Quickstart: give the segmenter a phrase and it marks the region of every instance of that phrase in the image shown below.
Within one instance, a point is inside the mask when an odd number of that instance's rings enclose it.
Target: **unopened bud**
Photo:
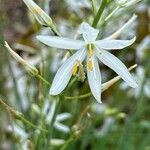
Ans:
[[[65,140],[61,139],[51,139],[50,141],[50,145],[55,146],[59,146],[64,144],[65,142]]]
[[[119,119],[124,119],[126,116],[126,114],[122,112],[118,114],[117,117]]]
[[[5,46],[8,50],[12,57],[24,67],[26,71],[32,75],[37,75],[38,74],[38,70],[33,66],[32,66],[23,59],[15,52],[11,49],[7,42],[5,40]]]
[[[47,26],[51,26],[52,24],[52,20],[39,6],[32,0],[23,0],[24,2],[32,13],[38,22],[42,25]]]
[[[46,14],[33,0],[23,0],[25,4],[26,4],[28,8],[34,16],[35,18],[39,23],[40,24],[43,26],[50,27],[58,36],[59,34],[54,25],[52,20],[49,15]]]

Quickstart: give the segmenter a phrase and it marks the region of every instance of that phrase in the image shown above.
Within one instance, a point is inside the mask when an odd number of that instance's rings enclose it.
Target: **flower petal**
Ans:
[[[80,26],[78,32],[80,33],[78,34],[83,34],[83,37],[86,42],[94,42],[96,39],[98,35],[99,31],[90,26],[88,23],[83,22]]]
[[[95,56],[92,56],[90,59],[88,56],[87,61],[87,65],[88,67],[89,60],[89,58],[91,62],[92,61],[93,68],[91,71],[87,66],[87,75],[90,88],[93,95],[98,102],[101,103],[101,76],[99,67],[97,59]]]
[[[71,116],[71,114],[66,112],[67,113],[62,113],[57,115],[56,117],[56,121],[61,122],[59,121],[63,121],[70,118]]]
[[[100,54],[96,48],[96,54],[97,56],[100,60],[101,61],[106,65],[116,72],[123,80],[127,82],[128,85],[134,88],[136,88],[138,86],[136,82],[133,79],[131,75],[125,65],[116,57],[107,51],[103,50],[102,50]]]
[[[69,127],[61,123],[56,121],[54,124],[54,126],[56,129],[65,133],[69,133],[70,131]]]
[[[65,62],[59,69],[56,74],[52,83],[52,85],[50,91],[50,95],[56,95],[62,92],[67,85],[72,75],[72,70],[77,60],[78,62],[78,60],[82,61],[84,60],[86,56],[86,52],[84,48],[83,50],[80,50],[78,51],[68,59]]]
[[[100,49],[109,49],[107,50],[114,49],[122,49],[129,46],[134,43],[134,42],[136,39],[136,37],[132,38],[134,39],[128,40],[115,40],[107,39],[96,41],[95,42],[96,46]]]
[[[37,39],[41,42],[47,45],[48,46],[49,46],[57,48],[66,49],[79,49],[84,46],[85,42],[84,44],[84,41],[76,40],[65,38],[54,36],[44,36],[40,35],[42,36],[37,36]]]

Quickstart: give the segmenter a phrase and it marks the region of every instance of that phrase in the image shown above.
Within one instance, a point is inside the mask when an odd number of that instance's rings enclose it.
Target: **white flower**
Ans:
[[[70,118],[71,116],[71,114],[66,112],[59,114],[57,114],[54,124],[54,128],[65,133],[69,133],[70,131],[69,127],[63,124],[62,122]],[[43,114],[45,115],[46,119],[46,123],[49,124],[50,124],[54,116],[56,108],[56,101],[52,101],[52,103],[51,103],[47,100],[46,99],[43,110]]]
[[[128,92],[128,93],[130,96],[134,96],[135,98],[139,98],[141,95],[140,94],[143,86],[143,93],[146,97],[150,98],[150,79],[148,78],[146,78],[145,72],[145,68],[144,70],[143,66],[139,66],[136,70],[136,72],[135,77],[138,82],[138,87],[137,89],[133,91],[131,88]],[[128,89],[127,85],[125,84],[127,83],[122,83],[121,86],[121,88],[127,91]],[[146,80],[145,82],[143,81]],[[144,82],[144,87],[143,85]]]
[[[145,55],[146,57],[146,52],[145,54],[146,50],[148,50],[150,47],[150,36],[146,36],[142,41],[137,47],[136,53],[137,53],[138,58],[142,59]]]
[[[91,4],[90,4],[89,0],[65,0],[69,7],[69,10],[74,11],[78,16],[83,17],[83,12],[80,10],[83,8],[91,8]]]
[[[138,86],[137,85],[136,83],[132,78],[132,77],[124,64],[116,57],[109,52],[108,51],[112,49],[116,50],[118,49],[122,49],[130,45],[134,42],[136,38],[134,37],[133,39],[129,40],[114,40],[110,39],[96,40],[96,39],[98,35],[99,31],[95,29],[88,24],[84,22],[83,22],[80,27],[79,29],[79,33],[83,35],[83,37],[84,41],[80,40],[74,40],[66,38],[59,37],[53,36],[37,36],[37,39],[43,43],[49,46],[57,48],[66,49],[79,50],[67,60],[65,62],[60,68],[57,72],[55,76],[50,90],[50,94],[52,95],[56,95],[62,92],[67,85],[72,75],[76,75],[78,71],[79,64],[86,58],[87,64],[87,76],[91,91],[93,95],[98,102],[101,102],[101,76],[99,67],[98,63],[98,59],[117,73],[122,79],[128,83],[128,85],[134,88]]]
[[[128,7],[137,3],[141,1],[142,0],[116,0],[117,4],[122,7]]]

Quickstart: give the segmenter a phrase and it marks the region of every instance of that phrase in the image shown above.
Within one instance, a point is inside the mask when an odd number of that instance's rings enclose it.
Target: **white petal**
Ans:
[[[101,53],[96,50],[97,56],[100,60],[101,61],[106,65],[116,72],[123,80],[127,82],[128,85],[134,88],[138,87],[137,86],[137,84],[133,79],[131,75],[125,65],[116,57],[107,51],[103,50],[102,49]]]
[[[56,121],[63,121],[70,118],[71,116],[71,114],[69,113],[60,113],[62,114],[58,114],[56,118]]]
[[[87,23],[83,22],[80,26],[78,32],[80,33],[78,34],[83,34],[83,37],[86,42],[94,42],[96,39],[98,35],[99,31],[92,27]]]
[[[55,36],[41,36],[43,35],[35,37],[41,42],[47,45],[48,46],[49,46],[57,48],[66,49],[79,49],[84,46],[85,43],[83,41],[70,39],[66,38],[59,37]]]
[[[70,132],[69,126],[68,128],[67,126],[60,123],[56,121],[54,124],[54,127],[58,130],[63,132],[66,133]]]
[[[101,76],[99,67],[97,59],[95,56],[92,56],[92,58],[87,58],[87,66],[88,66],[89,60],[90,59],[92,61],[93,65],[93,70],[88,69],[88,67],[87,68],[87,75],[90,88],[93,95],[98,102],[101,103]]]
[[[62,92],[67,85],[72,75],[72,71],[73,67],[78,60],[83,61],[86,56],[86,51],[84,48],[83,50],[79,50],[73,55],[68,59],[65,62],[59,69],[56,74],[53,81],[50,91],[50,95],[56,95]]]
[[[134,43],[134,42],[136,39],[136,37],[132,38],[134,39],[128,40],[113,40],[107,39],[96,41],[95,42],[96,46],[100,49],[122,49],[129,46]]]
[[[49,105],[50,109],[47,115],[46,116],[46,121],[47,123],[51,123],[52,120],[55,112],[57,103],[55,102],[57,101],[53,100],[51,105],[50,107]]]

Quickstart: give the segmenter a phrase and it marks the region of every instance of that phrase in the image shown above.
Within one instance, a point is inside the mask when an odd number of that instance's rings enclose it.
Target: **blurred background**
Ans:
[[[36,66],[42,77],[51,83],[56,72],[63,61],[66,52],[56,49],[47,47],[37,41],[35,36],[39,34],[49,35],[53,34],[50,28],[42,27],[35,19],[22,0],[0,0],[0,100],[11,106],[10,108],[0,102],[0,150],[47,150],[51,149],[86,150],[150,150],[150,0],[144,0],[132,6],[122,9],[118,12],[107,22],[101,26],[96,27],[100,30],[99,39],[106,37],[121,27],[131,18],[134,13],[138,15],[137,19],[118,37],[121,39],[129,39],[135,35],[137,38],[136,42],[131,46],[121,51],[113,52],[113,54],[123,61],[127,67],[138,63],[138,67],[131,71],[139,85],[138,89],[133,89],[129,87],[121,80],[113,85],[106,91],[102,93],[102,104],[98,104],[95,99],[91,96],[80,99],[76,98],[72,99],[70,97],[82,95],[91,92],[86,79],[84,83],[78,81],[70,83],[61,96],[58,103],[57,97],[51,97],[48,93],[50,87],[37,78],[27,73],[22,66],[14,59],[10,55],[4,45],[5,40],[9,43],[13,50],[21,56],[25,60],[32,65]],[[78,27],[82,21],[91,23],[93,19],[92,5],[90,0],[36,0],[36,2],[46,13],[50,15],[61,34],[66,37],[74,38]],[[100,63],[102,73],[103,83],[116,76],[115,72]],[[116,7],[116,1],[111,1],[104,12],[104,17]],[[100,0],[97,0],[97,9],[99,8]]]

